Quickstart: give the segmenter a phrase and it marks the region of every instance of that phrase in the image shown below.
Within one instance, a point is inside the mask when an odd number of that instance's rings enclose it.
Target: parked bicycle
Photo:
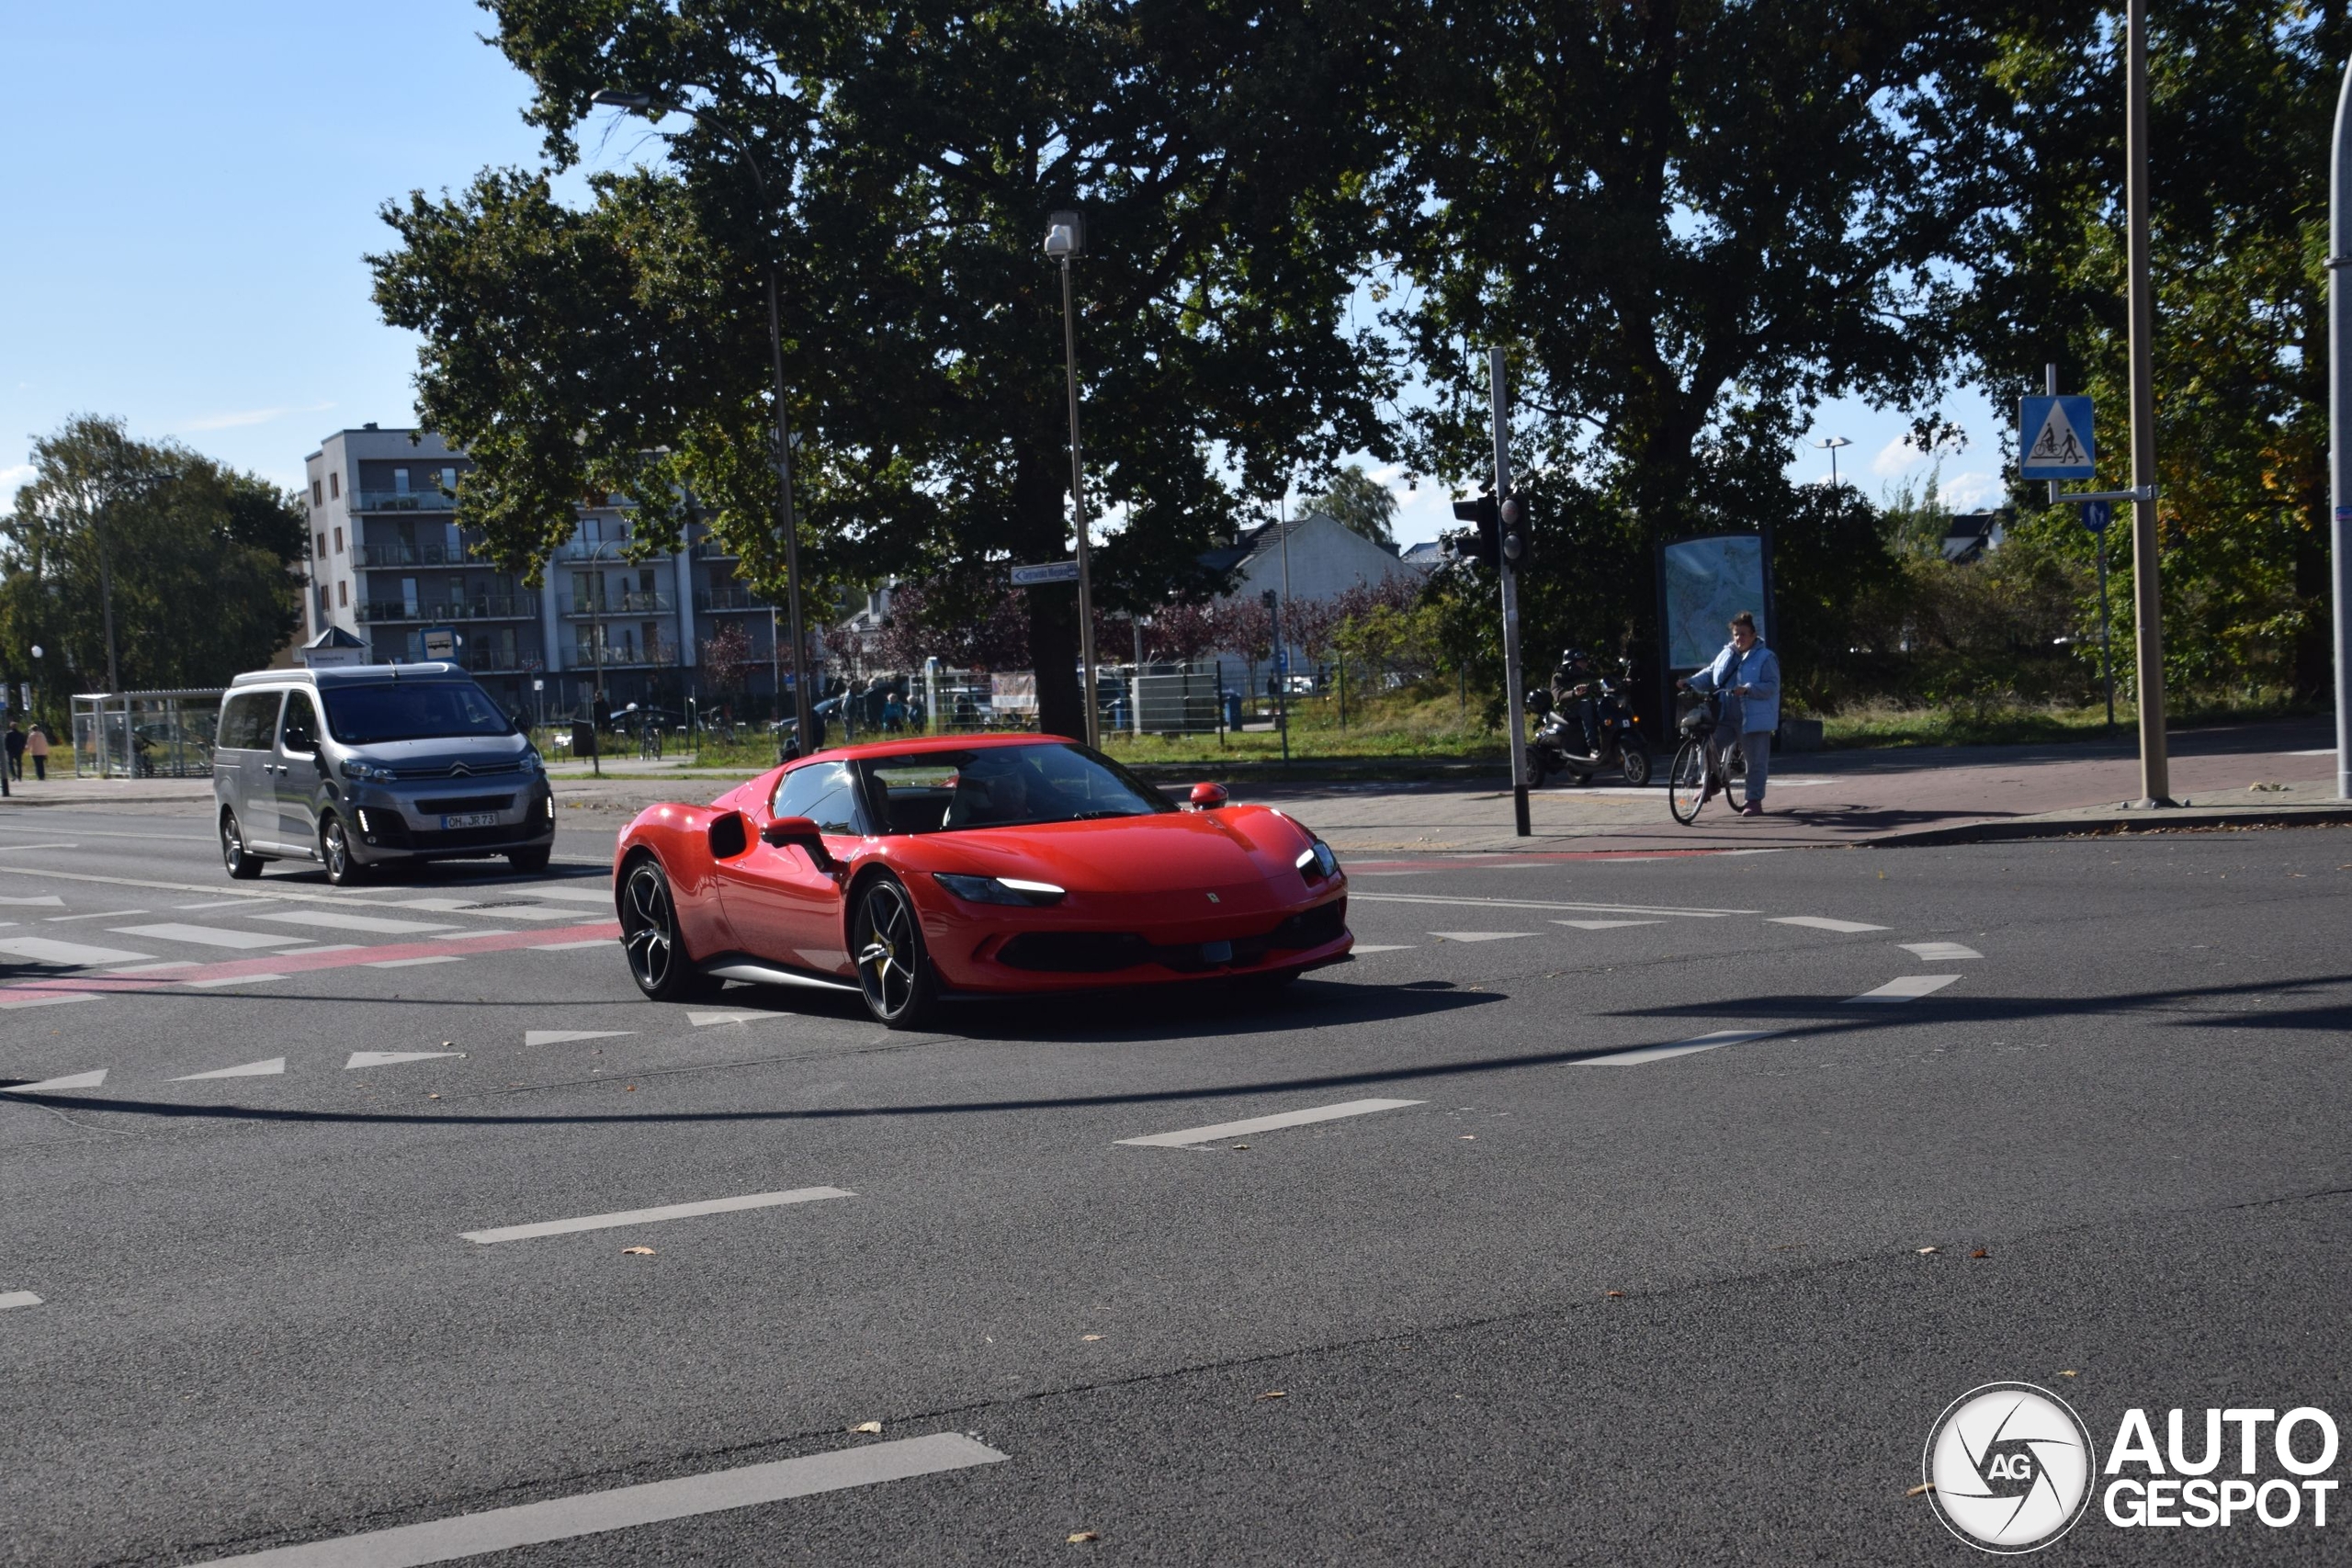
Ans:
[[[1745,760],[1736,741],[1717,753],[1710,743],[1720,722],[1721,698],[1712,693],[1683,715],[1677,727],[1683,738],[1670,765],[1668,782],[1668,808],[1676,822],[1690,826],[1706,802],[1716,795],[1727,793],[1732,779],[1745,773]]]

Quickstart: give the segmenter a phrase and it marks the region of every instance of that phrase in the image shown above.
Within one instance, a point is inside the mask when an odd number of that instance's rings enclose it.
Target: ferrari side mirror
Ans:
[[[773,819],[761,830],[763,841],[775,848],[802,847],[819,871],[829,872],[834,869],[836,863],[824,845],[817,826],[812,819],[803,817],[788,817]]]
[[[1225,806],[1229,800],[1228,791],[1216,783],[1204,782],[1195,784],[1190,792],[1188,807],[1194,810],[1207,810]]]

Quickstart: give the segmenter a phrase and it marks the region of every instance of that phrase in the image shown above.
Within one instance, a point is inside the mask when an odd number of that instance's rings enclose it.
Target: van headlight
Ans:
[[[520,756],[519,762],[521,770],[527,774],[537,774],[544,773],[544,760],[535,748],[529,748]]]
[[[389,784],[394,782],[395,776],[393,770],[356,760],[346,760],[342,766],[346,781],[359,783]]]

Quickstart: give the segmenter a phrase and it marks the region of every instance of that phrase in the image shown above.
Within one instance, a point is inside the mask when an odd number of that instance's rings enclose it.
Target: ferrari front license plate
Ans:
[[[1223,964],[1232,962],[1233,949],[1230,942],[1213,942],[1201,945],[1201,958],[1205,963]]]
[[[440,819],[442,829],[449,829],[497,826],[499,813],[493,812],[479,812],[458,815],[444,815]]]

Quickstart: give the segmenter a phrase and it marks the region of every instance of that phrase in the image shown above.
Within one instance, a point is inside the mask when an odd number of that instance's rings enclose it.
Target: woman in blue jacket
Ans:
[[[1745,802],[1740,816],[1761,816],[1769,772],[1771,740],[1777,729],[1781,679],[1776,654],[1760,643],[1752,614],[1743,611],[1728,623],[1732,639],[1708,667],[1678,684],[1702,694],[1715,692],[1724,694],[1722,716],[1710,740],[1711,780],[1706,792],[1712,796],[1713,766],[1720,763],[1724,750],[1736,739],[1746,760]]]

